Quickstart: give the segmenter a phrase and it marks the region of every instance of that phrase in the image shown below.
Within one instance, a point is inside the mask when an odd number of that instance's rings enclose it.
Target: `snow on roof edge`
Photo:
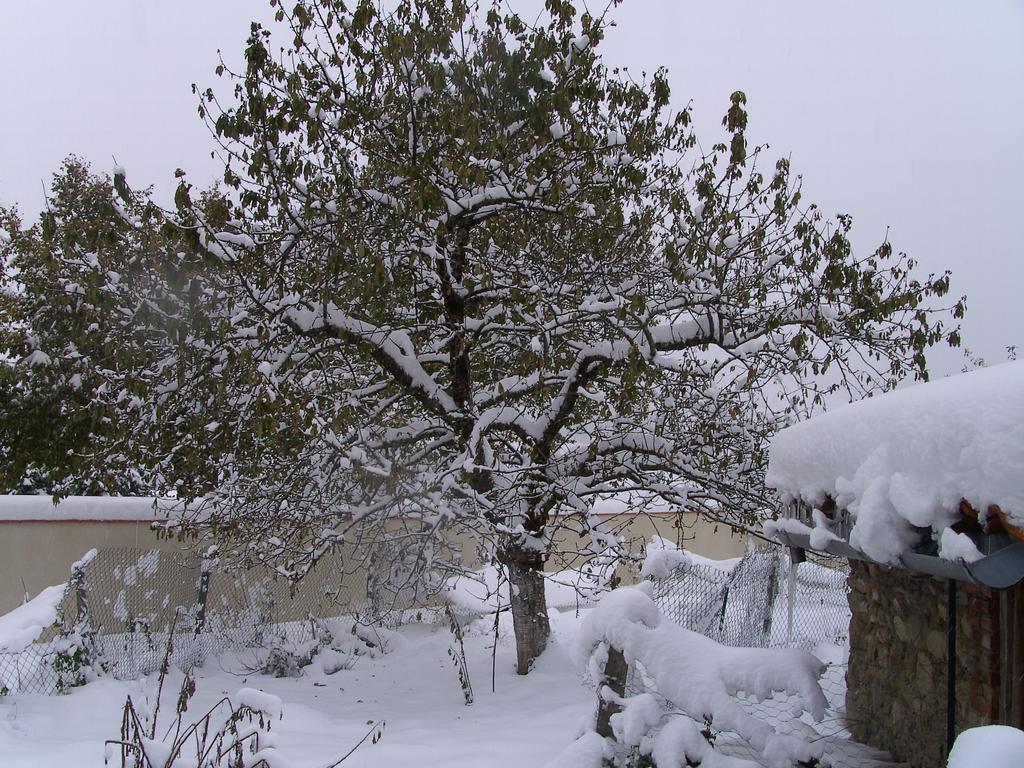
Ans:
[[[766,483],[787,499],[800,499],[813,505],[830,496],[838,507],[849,511],[854,521],[849,542],[873,559],[891,563],[918,538],[914,528],[931,528],[936,539],[960,518],[959,505],[963,499],[979,510],[1000,509],[1009,525],[1024,530],[1024,361],[1017,361],[902,389],[838,408],[778,432],[772,443]]]

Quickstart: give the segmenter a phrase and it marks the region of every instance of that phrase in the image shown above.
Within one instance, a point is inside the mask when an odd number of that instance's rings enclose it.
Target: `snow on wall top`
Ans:
[[[933,528],[936,538],[959,517],[958,504],[964,498],[978,511],[997,505],[1010,525],[1024,530],[1024,361],[1008,363],[896,391],[848,405],[783,430],[773,439],[766,482],[786,499],[800,498],[814,505],[830,495],[839,507],[847,509],[855,520],[849,542],[877,561],[892,562],[916,540],[912,526]]]
[[[169,500],[158,500],[151,497],[66,497],[55,506],[51,497],[44,495],[0,495],[0,521],[90,521],[119,522],[164,520],[173,515],[171,507],[175,502]]]

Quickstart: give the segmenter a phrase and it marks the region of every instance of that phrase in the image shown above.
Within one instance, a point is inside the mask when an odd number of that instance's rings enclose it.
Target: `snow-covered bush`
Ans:
[[[304,668],[316,664],[326,674],[330,675],[344,669],[350,669],[359,657],[375,658],[388,652],[394,641],[395,633],[380,627],[364,625],[351,621],[334,622],[331,626],[325,621],[310,619],[313,624],[312,639],[296,642],[280,631],[265,637],[264,647],[259,656],[255,671],[276,677],[300,677]]]
[[[286,643],[272,646],[268,651],[260,670],[262,674],[280,678],[301,676],[303,668],[311,664],[313,656],[318,648],[313,642],[300,643],[302,644]]]
[[[65,587],[65,594],[74,593],[77,605],[77,614],[72,624],[63,615],[60,620],[60,633],[54,644],[51,664],[56,675],[56,687],[59,692],[64,692],[69,688],[86,684],[106,671],[106,664],[96,631],[90,622],[87,595],[85,588],[85,567],[97,554],[97,549],[91,549],[78,561],[71,566],[70,577]]]
[[[778,692],[795,693],[816,722],[822,719],[826,703],[818,681],[824,665],[808,652],[789,649],[758,649],[726,647],[701,635],[664,621],[650,594],[649,584],[617,589],[604,598],[582,624],[577,643],[577,659],[598,690],[600,703],[614,711],[609,720],[613,738],[603,738],[591,727],[550,764],[549,768],[600,768],[604,766],[628,766],[748,768],[752,763],[723,754],[715,745],[715,733],[726,731],[740,735],[772,768],[788,768],[799,765],[816,765],[822,750],[794,733],[784,734],[748,713],[739,702],[741,694],[763,700]],[[629,667],[636,667],[655,692],[628,696],[614,693],[604,672],[612,649],[620,651]]]
[[[94,631],[86,621],[79,621],[68,627],[63,627],[53,646],[52,667],[56,675],[56,687],[59,692],[65,692],[70,688],[83,685],[95,679],[106,672],[106,662]]]

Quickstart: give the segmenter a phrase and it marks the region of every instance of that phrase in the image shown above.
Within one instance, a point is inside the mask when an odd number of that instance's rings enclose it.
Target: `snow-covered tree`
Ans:
[[[140,266],[163,261],[140,256],[154,251],[159,228],[130,224],[119,215],[109,179],[95,176],[83,161],[69,156],[54,177],[45,211],[34,225],[25,227],[16,209],[0,208],[0,493],[40,493],[53,491],[91,495],[138,493],[147,487],[134,465],[115,460],[96,465],[87,472],[80,471],[82,454],[101,437],[110,434],[115,412],[106,408],[102,390],[97,392],[120,371],[143,366],[134,358],[142,349],[131,326],[108,314],[119,310],[123,294],[139,295]],[[152,282],[143,273],[143,293]]]
[[[925,370],[924,350],[940,340],[958,341],[928,303],[948,290],[948,275],[914,278],[912,262],[885,243],[871,255],[852,253],[847,216],[828,223],[814,206],[801,205],[799,182],[784,159],[763,172],[760,149],[748,147],[743,93],[732,94],[723,142],[700,154],[685,111],[672,113],[666,71],[637,79],[603,64],[598,50],[609,20],[551,0],[540,17],[527,22],[499,3],[303,0],[288,9],[277,4],[278,29],[252,28],[243,71],[218,70],[234,86],[230,97],[197,91],[225,162],[225,192],[195,202],[183,177],[173,218],[180,234],[163,270],[147,268],[153,283],[100,280],[108,325],[124,326],[117,336],[150,344],[131,369],[105,368],[110,380],[90,390],[118,416],[119,429],[95,453],[145,465],[164,489],[210,504],[189,522],[244,544],[238,551],[298,576],[331,547],[381,538],[404,547],[407,573],[427,567],[439,542],[469,535],[509,573],[520,672],[526,673],[549,633],[541,573],[557,526],[573,526],[595,552],[613,543],[588,510],[602,496],[626,494],[694,509],[727,523],[747,524],[766,508],[762,485],[766,441],[778,419],[836,388],[856,396]],[[146,200],[133,198],[118,175],[125,225],[146,230]],[[64,351],[44,350],[56,367]],[[94,271],[107,271],[101,248]]]

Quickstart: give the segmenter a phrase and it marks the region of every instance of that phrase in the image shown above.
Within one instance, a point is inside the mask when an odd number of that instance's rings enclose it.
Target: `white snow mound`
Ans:
[[[641,571],[641,576],[645,578],[666,578],[678,567],[685,565],[689,562],[688,554],[673,542],[655,534],[648,543],[646,547],[646,556]]]
[[[43,589],[35,598],[0,617],[0,652],[19,653],[33,643],[46,628],[52,626],[57,618],[57,609],[65,590],[65,583]]]
[[[980,511],[997,504],[1013,525],[1024,528],[1024,361],[1016,361],[892,392],[845,406],[780,431],[773,440],[766,482],[786,499],[800,498],[812,504],[831,496],[839,507],[848,509],[855,520],[849,542],[877,561],[892,562],[915,541],[913,526],[931,528],[937,537],[958,518],[958,504],[963,498]],[[946,556],[964,556],[963,547],[950,546]]]
[[[1009,726],[999,725],[991,725],[967,729],[960,733],[955,741],[948,758],[947,768],[1024,768],[1024,731]]]
[[[739,557],[719,560],[706,557],[680,547],[674,542],[654,533],[646,546],[646,556],[640,572],[641,577],[657,579],[667,578],[677,568],[688,565],[706,567],[729,574],[743,558]]]

